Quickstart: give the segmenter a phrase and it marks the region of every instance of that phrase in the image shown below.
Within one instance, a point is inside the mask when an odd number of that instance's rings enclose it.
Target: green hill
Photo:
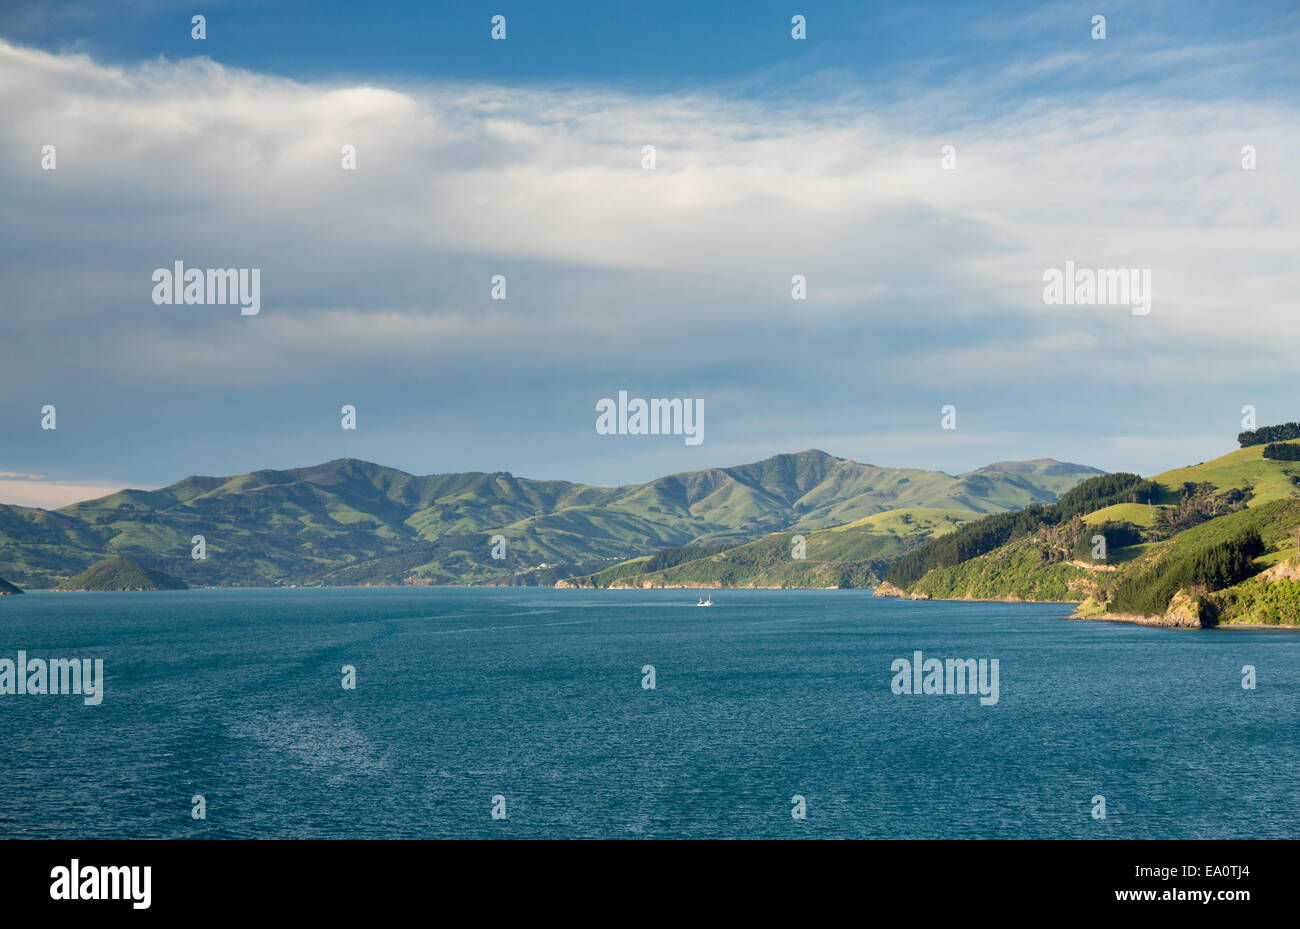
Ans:
[[[740,544],[780,531],[824,529],[899,508],[931,507],[993,514],[1057,499],[1060,489],[1099,471],[1048,460],[992,465],[964,475],[871,466],[812,450],[739,466],[686,472],[636,484],[608,488],[479,472],[421,476],[350,458],[306,468],[258,471],[229,477],[194,476],[155,491],[128,490],[53,511],[0,505],[0,573],[28,587],[50,587],[107,557],[128,558],[199,586],[348,585],[414,583],[503,583],[552,584],[565,577],[589,574],[639,555],[694,544]],[[495,534],[506,538],[506,559],[490,557]],[[192,537],[205,537],[206,559],[191,558]]]
[[[1168,471],[1153,478],[1165,491],[1159,503],[1168,504],[1175,502],[1184,484],[1208,482],[1218,490],[1239,489],[1253,494],[1249,505],[1257,506],[1295,494],[1300,487],[1300,462],[1272,460],[1263,458],[1263,446],[1253,446],[1238,450],[1206,463]]]
[[[21,589],[11,584],[2,578],[0,578],[0,595],[12,595],[24,593]]]
[[[890,563],[911,549],[980,516],[972,511],[931,508],[909,508],[876,514],[845,525],[802,533],[789,532],[777,533],[718,552],[698,552],[696,557],[673,558],[665,565],[662,560],[643,557],[621,563],[596,574],[563,581],[560,586],[583,587],[869,587],[876,583]],[[804,540],[801,557],[795,557],[796,540],[801,534]]]
[[[1115,475],[1082,483],[1054,506],[970,522],[951,538],[929,542],[892,565],[878,594],[919,598],[1081,601],[1080,615],[1096,618],[1119,618],[1174,625],[1255,622],[1300,624],[1300,474],[1300,461],[1266,459],[1260,446],[1250,446],[1205,463],[1167,471],[1145,482],[1134,480],[1115,494],[1092,495],[1090,490],[1122,477]],[[1106,539],[1106,558],[1094,559],[1091,552],[1098,534]],[[1086,499],[1082,505],[1063,511],[1072,494]]]
[[[58,591],[134,591],[187,589],[185,584],[161,572],[145,568],[137,563],[124,559],[116,558],[100,562],[54,588]]]

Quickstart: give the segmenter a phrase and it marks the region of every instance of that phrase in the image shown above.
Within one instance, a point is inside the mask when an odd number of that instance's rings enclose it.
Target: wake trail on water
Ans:
[[[433,630],[425,633],[429,635],[441,635],[466,632],[494,631],[498,630],[543,628],[557,626],[566,626],[591,623],[595,620],[576,620],[550,623],[537,623],[510,625],[501,625],[447,630]]]

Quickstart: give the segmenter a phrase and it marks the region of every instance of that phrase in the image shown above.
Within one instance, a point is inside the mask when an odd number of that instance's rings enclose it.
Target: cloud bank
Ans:
[[[185,475],[302,465],[349,453],[422,473],[473,468],[618,483],[685,468],[723,465],[812,446],[874,463],[964,470],[997,458],[1052,456],[1108,468],[1158,470],[1229,450],[1243,403],[1256,404],[1261,421],[1295,419],[1300,181],[1286,163],[1300,142],[1296,107],[1243,93],[1229,105],[1138,89],[1021,100],[992,112],[969,104],[975,89],[959,84],[901,102],[848,86],[809,99],[706,92],[645,96],[588,86],[498,86],[464,83],[358,86],[293,81],[194,59],[118,67],[0,42],[0,182],[6,191],[0,271],[7,335],[0,349],[1,466],[68,479],[120,473],[157,485]],[[706,397],[710,417],[705,444],[595,435],[595,403],[623,388],[637,396]],[[262,312],[242,319],[237,306],[154,306],[150,273],[179,259],[188,266],[261,268]],[[1042,274],[1071,260],[1081,267],[1150,268],[1154,291],[1150,316],[1134,318],[1125,307],[1045,306]],[[341,404],[358,406],[358,431],[339,430]],[[58,432],[42,432],[38,410],[58,405]],[[958,430],[939,431],[941,405],[957,406]],[[41,146],[56,146],[57,170],[41,170]],[[355,145],[357,170],[341,170],[341,146]],[[807,277],[807,300],[790,299],[794,274]],[[508,299],[491,300],[491,278],[506,276]],[[1242,170],[1242,146],[1256,147],[1257,169]],[[942,146],[956,147],[956,169],[941,167]],[[642,169],[643,145],[655,145],[656,169]]]

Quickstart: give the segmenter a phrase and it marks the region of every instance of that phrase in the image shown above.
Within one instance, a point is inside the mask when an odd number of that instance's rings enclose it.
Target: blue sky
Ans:
[[[117,3],[12,1],[0,15],[0,33],[15,42],[52,51],[83,50],[103,63],[130,64],[160,56],[177,59],[204,53],[225,65],[305,80],[401,81],[435,78],[513,83],[568,81],[611,85],[643,93],[718,87],[739,95],[777,91],[790,84],[830,87],[852,79],[873,91],[906,92],[896,81],[952,81],[1087,50],[1091,56],[1090,19],[1099,12],[1109,17],[1105,66],[1038,71],[1017,96],[1195,78],[1194,69],[1169,68],[1170,56],[1272,41],[1278,54],[1250,63],[1252,91],[1294,96],[1298,66],[1292,54],[1300,13],[1290,2],[1124,3],[1117,4],[996,2],[894,3],[715,0],[711,2],[610,3],[588,0],[557,2],[402,2],[359,4],[338,0],[206,3],[130,0]],[[189,34],[189,18],[198,11],[212,21],[205,44],[198,50]],[[508,16],[508,46],[490,41],[488,23],[498,13]],[[809,42],[790,42],[789,21],[795,12],[808,19]],[[983,103],[994,108],[1017,101],[989,95]],[[1103,69],[1108,79],[1099,87],[1094,78]]]
[[[813,447],[876,464],[964,471],[995,460],[1046,456],[1146,474],[1216,456],[1233,447],[1244,403],[1256,406],[1260,423],[1298,419],[1300,186],[1290,162],[1299,148],[1300,17],[1294,4],[600,4],[139,3],[8,4],[0,16],[0,187],[7,191],[0,272],[6,333],[0,356],[0,502],[57,502],[112,486],[158,486],[186,476],[299,466],[349,454],[421,473],[476,469],[613,484]],[[153,305],[150,274],[177,259],[192,267],[261,268],[263,312]],[[706,441],[595,435],[595,402],[623,388],[635,396],[704,398]],[[1152,270],[1152,314],[1137,318],[1120,306],[1044,306],[1041,274],[1070,260],[1084,267]],[[358,170],[340,170],[340,145],[357,145]],[[358,430],[339,429],[341,404],[358,407]],[[507,15],[507,41],[488,38],[492,14]],[[492,275],[507,275],[509,299],[488,298]],[[808,277],[808,300],[790,300],[791,275]],[[58,429],[40,430],[40,407],[56,404]],[[793,13],[807,16],[808,40],[789,38]],[[942,405],[957,406],[958,429],[939,430]],[[192,13],[207,16],[207,40],[190,39]],[[39,169],[45,144],[57,146],[58,168]],[[656,145],[656,170],[641,169],[642,145]],[[956,170],[940,167],[941,146],[956,146]],[[1105,40],[1089,37],[1095,13],[1107,16]],[[1240,165],[1245,144],[1258,150],[1255,170]]]

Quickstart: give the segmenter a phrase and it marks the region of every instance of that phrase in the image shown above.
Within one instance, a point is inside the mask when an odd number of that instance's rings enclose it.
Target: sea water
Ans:
[[[588,591],[523,588],[383,588],[30,594],[0,598],[0,657],[103,659],[103,699],[95,706],[72,694],[0,694],[0,837],[395,837],[1148,838],[1295,837],[1300,834],[1300,632],[1265,629],[1176,630],[1067,619],[1069,605],[898,601],[859,591],[712,591],[714,606],[700,609],[696,591]],[[997,702],[969,693],[896,693],[894,663],[918,653],[941,659],[998,661]]]

